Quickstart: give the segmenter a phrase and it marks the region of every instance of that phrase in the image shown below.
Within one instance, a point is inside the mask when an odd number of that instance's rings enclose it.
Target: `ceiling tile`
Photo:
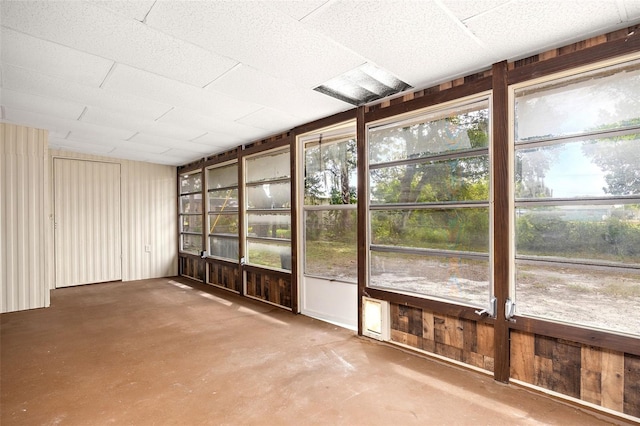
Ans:
[[[197,154],[211,154],[216,148],[206,144],[189,141],[182,139],[176,139],[143,133],[139,133],[129,139],[129,141],[138,143],[161,146],[167,149],[172,148],[185,149]]]
[[[361,2],[337,1],[304,21],[318,31],[368,58],[376,65],[390,72],[400,79],[416,87],[422,87],[486,67],[490,66],[497,58],[489,54],[462,25],[458,20],[451,16],[435,2],[403,1],[373,2],[367,3],[366,19],[362,19],[362,6]]]
[[[564,0],[560,2],[553,0],[528,1],[524,0],[514,0],[464,22],[474,34],[498,57],[510,60],[530,55],[554,47],[564,45],[627,25],[620,23],[620,17],[616,2],[596,0]]]
[[[3,87],[0,91],[0,105],[6,106],[11,108],[29,111],[41,114],[45,114],[57,117],[74,120],[78,118],[84,109],[84,105],[66,101],[55,98],[51,98],[43,97],[21,92],[14,91]]]
[[[363,57],[351,50],[347,49],[292,18],[278,11],[263,6],[261,1],[241,1],[235,2],[211,1],[209,2],[158,2],[148,15],[147,23],[151,26],[176,37],[253,67],[279,78],[286,79],[301,87],[312,88],[331,78],[357,66],[366,61]],[[348,26],[355,27],[351,21]]]
[[[234,66],[236,62],[184,41],[173,38],[142,23],[85,2],[73,1],[64,1],[42,2],[5,1],[1,3],[2,25],[39,38],[45,39],[89,53],[129,65],[200,87],[204,86]]]
[[[248,102],[252,100],[258,104],[283,111],[295,117],[306,119],[310,121],[352,108],[352,106],[346,103],[321,94],[315,91],[294,86],[285,80],[275,78],[246,65],[236,67],[206,88],[208,90],[233,96]]]
[[[1,59],[4,64],[11,64],[55,76],[81,84],[98,87],[102,82],[112,66],[114,61],[105,59],[54,43],[32,37],[3,27],[0,35],[1,43]]]
[[[125,140],[134,135],[134,133],[128,130],[117,128],[108,127],[85,123],[75,120],[64,119],[17,109],[9,108],[5,108],[6,119],[14,123],[57,132],[59,134],[65,134],[70,131],[83,137],[88,141],[95,143],[109,142],[113,140]]]
[[[208,145],[212,147],[210,154],[221,152],[233,149],[242,144],[257,139],[255,138],[247,138],[247,139],[237,136],[232,136],[231,138],[226,134],[214,131],[210,131],[193,140],[195,142]],[[261,134],[265,134],[262,131],[261,129]]]
[[[85,0],[94,5],[108,9],[122,15],[136,20],[142,22],[156,1],[157,0],[127,0],[107,1]]]
[[[136,132],[142,132],[165,137],[189,140],[195,138],[203,133],[203,130],[191,127],[177,125],[169,123],[142,119],[97,108],[88,108],[81,121],[94,124],[111,127],[118,127],[130,130]]]
[[[634,21],[640,19],[640,1],[636,0],[623,0],[620,7],[624,9],[624,13],[621,14],[623,20]]]
[[[20,92],[35,94],[51,98],[56,98],[113,111],[118,111],[124,114],[135,116],[152,120],[167,112],[172,106],[154,101],[141,98],[126,93],[82,85],[10,65],[3,65],[3,86]]]
[[[118,64],[103,87],[109,89],[123,93],[132,94],[144,98],[193,110],[203,115],[208,115],[225,119],[235,120],[261,108],[254,103],[242,101],[220,93],[213,93],[209,90],[196,87],[124,65]]]
[[[190,162],[202,158],[197,154],[187,151],[181,150],[170,150],[162,154],[145,153],[138,151],[130,150],[126,148],[118,148],[109,153],[109,156],[117,158],[121,158],[130,160],[148,162],[156,164],[160,164],[176,166]]]
[[[237,120],[241,123],[260,128],[272,133],[278,133],[289,130],[290,128],[294,127],[298,124],[304,124],[301,120],[296,124],[296,118],[284,112],[268,108],[264,108],[247,116],[240,120]]]
[[[53,137],[50,134],[48,138],[48,148],[51,149],[65,150],[75,152],[97,155],[105,155],[114,150],[114,147],[109,145],[88,143],[84,141],[79,141]]]
[[[239,120],[235,121],[224,120],[195,113],[186,109],[176,108],[157,120],[160,122],[171,123],[178,125],[202,129],[204,130],[198,136],[206,132],[214,132],[229,135],[230,140],[237,140],[237,135],[242,135],[242,140],[247,141],[264,136],[264,130],[247,125],[241,124]]]
[[[302,19],[323,5],[327,3],[327,0],[280,0],[278,1],[271,1],[267,3],[269,7],[273,8],[297,20],[301,20]]]
[[[441,0],[442,4],[453,13],[456,17],[462,21],[481,14],[506,3],[512,0],[476,0],[472,1],[466,0]]]

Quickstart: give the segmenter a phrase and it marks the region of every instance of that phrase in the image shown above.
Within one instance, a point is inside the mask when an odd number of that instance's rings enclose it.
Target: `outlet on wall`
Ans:
[[[149,245],[145,245],[145,252],[150,253],[151,251],[151,246]]]

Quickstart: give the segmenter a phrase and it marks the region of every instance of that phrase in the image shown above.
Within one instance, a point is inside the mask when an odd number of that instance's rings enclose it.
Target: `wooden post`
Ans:
[[[509,343],[509,327],[505,317],[505,302],[509,295],[510,254],[509,249],[510,240],[509,193],[509,154],[507,72],[507,62],[504,61],[493,65],[492,70],[493,87],[492,140],[493,159],[492,159],[494,210],[493,222],[494,242],[494,292],[497,299],[496,319],[494,327],[494,347],[495,353],[494,376],[495,380],[508,383],[510,370],[509,359],[510,352]]]

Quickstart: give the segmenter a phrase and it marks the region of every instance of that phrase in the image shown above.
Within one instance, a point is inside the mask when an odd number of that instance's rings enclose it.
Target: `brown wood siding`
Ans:
[[[262,271],[248,270],[246,273],[246,295],[267,301],[290,309],[292,308],[291,291],[291,278],[282,274],[272,273],[268,271]]]
[[[536,334],[512,330],[511,335],[511,377],[527,383],[633,416],[640,417],[640,357],[633,355],[598,347]]]
[[[193,279],[204,282],[205,280],[205,265],[204,260],[197,257],[183,256],[181,255],[179,258],[179,275]]]
[[[212,260],[207,260],[207,266],[208,270],[207,283],[210,284],[228,289],[240,293],[242,284],[239,266],[236,264],[224,262],[219,262]]]
[[[490,371],[494,369],[493,346],[493,326],[468,319],[460,318],[436,313],[416,307],[400,304],[390,303],[391,329],[391,341],[403,344],[424,351],[436,354],[480,368]]]

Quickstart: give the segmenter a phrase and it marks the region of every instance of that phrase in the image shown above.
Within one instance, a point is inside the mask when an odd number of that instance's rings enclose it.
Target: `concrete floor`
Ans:
[[[542,424],[579,425],[610,424],[614,419],[606,419],[523,389],[497,383],[490,377],[444,364],[357,336],[349,331],[220,290],[181,279],[157,279],[134,282],[102,284],[54,290],[51,308],[1,315],[1,425],[157,425],[243,424],[267,425],[310,424],[351,425],[538,425]]]

